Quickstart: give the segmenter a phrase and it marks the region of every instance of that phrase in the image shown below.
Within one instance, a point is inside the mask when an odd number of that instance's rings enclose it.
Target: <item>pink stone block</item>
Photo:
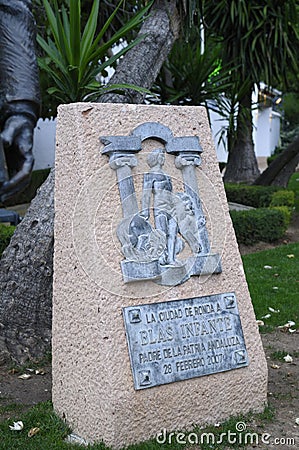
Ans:
[[[152,438],[164,428],[170,431],[222,421],[235,414],[262,411],[266,403],[267,383],[267,370],[265,358],[234,232],[229,214],[227,202],[205,109],[201,107],[190,107],[79,103],[59,106],[57,133],[55,203],[55,234],[53,324],[53,404],[58,414],[65,419],[74,432],[90,442],[104,441],[107,445],[117,448]],[[145,122],[159,122],[170,128],[175,136],[198,136],[203,149],[201,166],[196,169],[199,193],[206,218],[212,252],[221,254],[222,273],[218,274],[192,277],[184,283],[177,286],[162,286],[150,281],[124,284],[120,264],[124,258],[115,232],[122,217],[122,211],[115,171],[110,168],[107,156],[100,153],[104,146],[100,141],[100,136],[129,135],[133,129]],[[134,389],[122,311],[123,307],[204,296],[235,291],[249,362],[247,367],[140,390]],[[138,155],[139,163],[133,170],[138,200],[142,189],[142,174],[147,171],[146,155],[157,143],[149,138]],[[175,191],[183,191],[182,173],[174,166],[174,155],[166,154],[165,171],[171,176]]]

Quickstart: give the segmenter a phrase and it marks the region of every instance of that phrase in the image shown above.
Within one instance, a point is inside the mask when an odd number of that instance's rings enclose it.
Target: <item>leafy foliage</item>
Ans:
[[[297,18],[298,20],[297,10],[298,2],[294,0],[283,2],[279,0],[266,0],[262,2],[255,0],[211,0],[204,2],[205,24],[207,29],[219,36],[223,45],[223,59],[234,64],[238,61],[240,69],[233,75],[244,80],[249,76],[252,81],[259,83],[262,78],[267,84],[271,85],[274,79],[281,80],[286,72],[286,68],[292,66],[297,72],[297,61],[296,56],[298,49]]]
[[[279,206],[270,206],[271,209],[277,210],[282,212],[284,216],[284,220],[285,228],[287,229],[291,221],[292,217],[292,209],[287,206],[283,205]]]
[[[258,186],[242,185],[225,183],[225,188],[228,201],[242,204],[250,206],[257,208],[262,207],[266,207],[270,206],[272,199],[273,194],[282,188],[274,186]]]
[[[46,56],[39,58],[39,66],[53,85],[48,88],[48,93],[56,98],[58,104],[80,101],[92,100],[108,89],[137,88],[130,85],[113,85],[108,88],[102,85],[97,79],[100,74],[104,74],[107,67],[114,66],[118,59],[137,43],[140,39],[136,39],[113,55],[109,54],[111,47],[122,40],[127,34],[140,25],[145,14],[151,5],[152,1],[144,8],[138,11],[129,21],[113,34],[107,42],[103,41],[105,34],[123,1],[121,0],[118,5],[103,26],[99,33],[97,33],[97,23],[99,12],[100,0],[94,0],[88,19],[83,30],[81,24],[81,0],[69,0],[69,12],[63,3],[60,8],[56,0],[42,0],[44,5],[49,24],[49,35],[46,39],[39,34],[37,40]]]
[[[299,123],[299,96],[298,92],[289,92],[284,95],[283,100],[283,104],[284,118],[288,123],[288,127],[298,127]]]
[[[232,211],[230,212],[238,243],[242,243],[246,245],[251,245],[259,241],[272,242],[282,238],[287,228],[286,217],[283,211],[277,209],[263,208],[256,209],[245,211]]]
[[[202,54],[202,47],[198,33],[194,33],[187,41],[182,38],[176,42],[169,56],[157,81],[158,91],[159,96],[162,103],[171,103],[187,105],[199,105],[223,92],[228,86],[228,74],[223,68],[220,75],[221,62],[220,57],[220,46],[214,46]]]
[[[5,249],[8,245],[12,236],[14,233],[16,227],[11,225],[8,225],[0,224],[0,257]]]
[[[297,58],[299,47],[299,42],[297,30],[297,0],[286,2],[279,0],[266,0],[262,2],[255,0],[211,0],[203,2],[204,25],[207,34],[212,34],[221,44],[222,51],[221,55],[224,66],[231,66],[231,88],[224,92],[232,103],[232,107],[227,112],[219,104],[219,110],[229,114],[229,125],[227,130],[228,140],[227,150],[231,153],[235,148],[239,153],[245,148],[243,140],[244,136],[248,136],[248,145],[252,147],[250,140],[252,133],[251,102],[250,101],[254,83],[259,83],[262,79],[267,85],[272,85],[276,82],[287,83],[287,76],[292,68],[293,73],[298,73]],[[234,123],[235,106],[237,101],[239,105],[237,121]],[[235,168],[230,168],[225,174],[231,178]],[[250,157],[254,158],[253,148]],[[232,163],[229,158],[228,167]],[[254,160],[251,167],[255,167]]]
[[[227,87],[223,86],[225,94],[216,95],[213,102],[209,102],[208,105],[210,110],[214,110],[220,117],[219,121],[223,121],[223,124],[218,133],[218,143],[222,142],[225,148],[229,153],[237,142],[239,126],[244,125],[246,128],[251,121],[252,108],[248,109],[249,108],[239,107],[249,90],[250,93],[252,86],[249,79],[246,79],[241,85],[241,82],[235,83],[229,78],[227,81]],[[226,71],[231,75],[231,70],[229,69]]]
[[[289,190],[279,190],[272,195],[270,206],[286,206],[290,208],[294,208],[295,199],[295,195],[293,191]]]

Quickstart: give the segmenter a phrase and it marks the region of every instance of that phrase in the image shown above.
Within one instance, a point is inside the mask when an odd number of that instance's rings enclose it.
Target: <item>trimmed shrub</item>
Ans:
[[[7,247],[14,232],[16,227],[11,225],[8,225],[0,224],[0,258],[6,247]]]
[[[275,209],[265,208],[260,208],[258,209],[243,211],[230,211],[230,212],[238,243],[242,243],[246,245],[250,245],[259,241],[272,242],[282,238],[287,228],[286,219],[284,212],[276,208]]]
[[[228,201],[246,205],[251,206],[257,208],[270,206],[272,199],[273,194],[277,191],[281,190],[281,188],[274,186],[254,186],[234,184],[225,184],[225,188]]]
[[[293,191],[289,190],[280,190],[278,191],[273,193],[272,198],[270,205],[270,207],[275,206],[286,206],[290,208],[293,208],[295,203],[295,195]]]
[[[273,206],[269,208],[271,209],[281,211],[284,215],[285,221],[285,225],[287,229],[291,221],[292,215],[292,209],[287,206],[281,205],[283,206]]]

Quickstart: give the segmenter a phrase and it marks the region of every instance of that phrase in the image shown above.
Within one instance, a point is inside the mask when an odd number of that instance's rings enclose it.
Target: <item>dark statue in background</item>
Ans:
[[[37,64],[35,50],[35,22],[31,10],[31,0],[0,0],[0,124],[1,128],[0,151],[0,201],[4,201],[21,190],[28,184],[33,165],[32,147],[33,143],[33,133],[40,110],[40,96]]]

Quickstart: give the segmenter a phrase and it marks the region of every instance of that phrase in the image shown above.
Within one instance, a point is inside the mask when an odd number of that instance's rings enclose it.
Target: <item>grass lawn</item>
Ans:
[[[272,250],[268,250],[243,256],[243,261],[247,280],[255,312],[257,319],[264,320],[265,326],[261,327],[261,331],[271,331],[278,326],[283,325],[289,321],[295,321],[298,328],[299,324],[299,243],[294,244],[284,245]],[[279,313],[271,312],[269,309],[279,310]],[[271,314],[267,319],[262,317]]]
[[[279,246],[277,249],[264,251],[243,256],[244,267],[249,288],[255,312],[257,319],[263,320],[265,325],[260,328],[261,332],[273,331],[275,327],[284,325],[289,321],[297,322],[294,328],[299,328],[299,243]],[[299,213],[299,173],[295,172],[292,176],[287,187],[295,192],[295,207],[296,213]],[[279,310],[279,313],[271,312],[269,309]],[[263,318],[269,314],[272,316]]]
[[[101,443],[84,447],[73,444],[66,443],[65,438],[70,432],[67,426],[54,414],[51,402],[45,402],[37,405],[22,415],[17,415],[17,420],[21,420],[25,427],[20,431],[11,431],[8,426],[13,424],[13,420],[6,420],[0,423],[0,450],[53,450],[82,449],[87,448],[91,450],[108,450],[110,448]],[[246,433],[255,432],[251,425],[258,421],[262,427],[272,420],[273,416],[273,412],[270,408],[266,408],[264,412],[260,414],[254,414],[242,415],[232,418],[217,426],[211,426],[204,429],[194,428],[192,432],[184,433],[184,437],[176,433],[178,437],[161,434],[159,443],[156,439],[127,447],[126,450],[161,450],[166,449],[177,450],[189,447],[193,443],[199,443],[202,450],[217,450],[226,449],[229,443],[229,432],[238,430],[238,423],[247,423],[246,431],[238,433],[238,439],[242,442],[246,442]],[[35,427],[39,427],[39,432],[28,438],[28,432]],[[182,440],[187,441],[181,444]],[[231,447],[238,448],[238,445]]]

